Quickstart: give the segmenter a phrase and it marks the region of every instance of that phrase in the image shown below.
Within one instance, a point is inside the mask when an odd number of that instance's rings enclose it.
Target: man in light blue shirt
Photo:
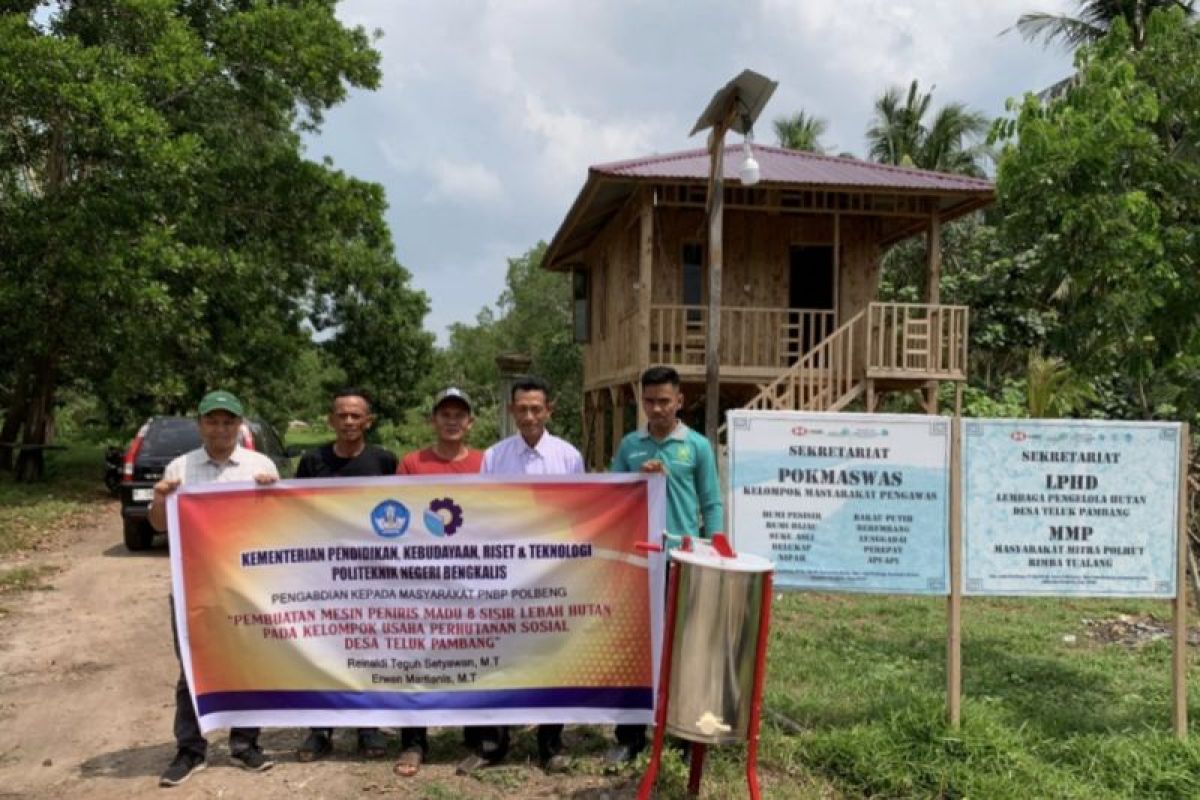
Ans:
[[[554,411],[549,386],[542,378],[528,376],[515,382],[512,389],[509,410],[518,428],[518,433],[499,442],[486,451],[483,458],[482,474],[525,476],[581,474],[585,472],[582,456],[572,444],[546,431],[546,425]],[[468,728],[465,732],[468,743],[476,752],[462,761],[456,771],[460,774],[467,774],[483,766],[502,762],[508,749],[509,733],[506,726]],[[565,772],[570,766],[569,758],[563,753],[562,733],[564,725],[559,724],[543,724],[538,726],[537,737],[539,760],[547,773]]]
[[[667,534],[676,537],[688,536],[709,538],[724,529],[724,511],[714,454],[708,440],[682,422],[677,416],[683,401],[679,375],[673,368],[659,366],[646,370],[641,377],[642,405],[647,417],[647,425],[623,438],[611,465],[611,472],[663,473],[667,480]],[[646,743],[644,725],[618,725],[616,731],[617,745],[606,754],[607,764],[614,766],[633,760]]]

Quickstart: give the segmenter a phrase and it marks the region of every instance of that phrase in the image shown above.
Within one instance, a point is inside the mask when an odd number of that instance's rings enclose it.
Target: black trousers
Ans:
[[[635,753],[641,751],[645,747],[647,742],[646,731],[646,726],[637,724],[622,724],[615,727],[615,738],[618,744],[624,745],[630,747]]]
[[[510,744],[510,726],[473,726],[464,728],[464,739],[467,746],[492,762],[497,763],[503,760],[507,754]],[[537,727],[537,740],[539,759],[545,761],[563,750],[562,733],[564,728],[563,724],[544,724]]]
[[[178,635],[173,608],[173,598],[169,597],[169,605],[171,609],[171,622],[174,652],[180,661],[180,673],[176,684],[175,695],[174,735],[178,750],[191,752],[203,758],[207,752],[207,741],[202,734],[190,694],[185,672],[182,666]],[[231,753],[236,754],[257,746],[257,740],[260,732],[260,728],[231,728],[229,746]]]
[[[424,753],[428,754],[427,728],[402,728],[401,733],[401,750],[414,746],[419,746]],[[324,734],[327,737],[331,738],[334,728],[311,728],[313,732]],[[360,737],[379,730],[378,728],[370,727],[366,728],[358,728],[357,732]]]

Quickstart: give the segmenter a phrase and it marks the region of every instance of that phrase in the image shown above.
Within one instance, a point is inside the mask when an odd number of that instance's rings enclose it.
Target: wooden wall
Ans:
[[[845,322],[877,297],[881,268],[881,249],[878,244],[879,226],[877,219],[843,215],[839,222],[840,227],[839,236],[842,244],[838,294],[839,322]]]
[[[723,305],[774,308],[787,308],[789,276],[789,249],[796,245],[834,245],[834,215],[769,214],[760,212],[729,211],[724,222]],[[878,226],[874,218],[843,215],[838,223],[842,248],[838,284],[838,310],[840,318],[847,318],[875,298],[879,280]],[[660,208],[655,213],[653,304],[682,304],[682,250],[685,243],[707,244],[708,231],[704,212],[699,210]]]
[[[612,379],[619,373],[636,370],[644,358],[637,358],[635,343],[639,257],[639,197],[636,193],[626,206],[595,239],[586,251],[585,260],[589,273],[590,315],[590,341],[584,348],[585,386]]]
[[[879,222],[874,218],[842,214],[835,224],[834,214],[793,214],[727,210],[724,231],[723,305],[758,308],[787,308],[789,291],[789,249],[795,245],[833,245],[836,225],[841,248],[837,282],[837,309],[839,325],[876,298],[880,271]],[[585,386],[592,386],[635,379],[649,357],[637,340],[638,304],[638,285],[641,204],[649,195],[636,195],[594,240],[585,253],[590,289],[591,339],[584,352]],[[685,243],[701,244],[707,250],[708,228],[703,209],[660,207],[653,210],[651,301],[653,305],[682,305],[682,256]],[[704,279],[702,303],[707,304],[707,283]]]

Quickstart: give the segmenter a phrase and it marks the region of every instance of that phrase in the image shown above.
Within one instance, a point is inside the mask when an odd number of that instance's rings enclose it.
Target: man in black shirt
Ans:
[[[334,397],[328,422],[336,437],[333,442],[307,452],[302,456],[295,474],[295,478],[325,478],[394,475],[399,465],[396,456],[384,448],[366,443],[365,436],[374,420],[367,395],[361,389],[349,388],[338,392]],[[297,759],[304,762],[317,760],[332,752],[332,728],[313,728],[297,752]],[[360,753],[369,758],[380,758],[387,754],[387,741],[377,728],[358,728],[358,748]]]

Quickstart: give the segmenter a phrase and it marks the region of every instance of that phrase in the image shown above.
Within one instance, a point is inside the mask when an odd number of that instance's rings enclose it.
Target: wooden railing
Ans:
[[[867,332],[865,311],[861,311],[838,328],[775,380],[762,389],[744,408],[765,410],[774,409],[825,411],[836,411],[846,406],[863,391],[864,362],[864,338]]]
[[[720,360],[722,367],[760,367],[774,369],[787,367],[826,338],[834,330],[836,317],[833,310],[739,307],[721,307],[721,329]],[[706,306],[654,305],[651,309],[650,332],[650,363],[678,365],[704,365],[705,358],[708,311]]]
[[[969,307],[960,306],[894,303],[870,303],[869,308],[869,332],[867,344],[867,375],[873,378],[913,378],[966,380]]]

